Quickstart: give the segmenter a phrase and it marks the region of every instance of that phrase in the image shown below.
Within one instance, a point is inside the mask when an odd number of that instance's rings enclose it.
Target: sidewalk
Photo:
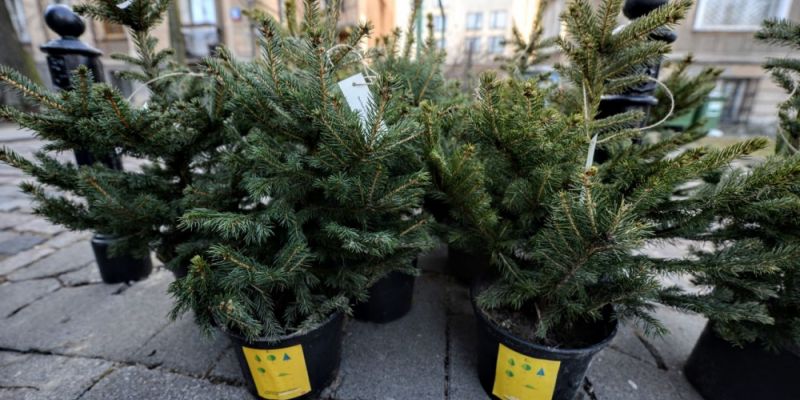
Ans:
[[[167,317],[172,302],[165,290],[173,278],[171,273],[158,267],[148,279],[132,284],[105,285],[101,282],[86,233],[69,232],[31,214],[31,203],[15,186],[25,178],[15,170],[0,163],[0,399],[250,399],[242,383],[238,366],[226,337],[204,338],[188,316],[172,323]],[[466,289],[441,272],[447,254],[442,249],[419,260],[424,273],[416,282],[414,304],[409,316],[385,325],[349,321],[346,326],[342,363],[338,378],[325,394],[327,400],[467,400],[487,398],[477,380],[475,365],[475,324]],[[612,345],[597,356],[588,375],[584,397],[588,400],[701,400],[680,371],[706,321],[702,318],[660,308],[659,314],[673,333],[659,339],[647,338],[631,327],[623,327]],[[0,124],[0,146],[8,146],[28,156],[42,145],[28,133]],[[680,248],[655,249],[666,256]]]

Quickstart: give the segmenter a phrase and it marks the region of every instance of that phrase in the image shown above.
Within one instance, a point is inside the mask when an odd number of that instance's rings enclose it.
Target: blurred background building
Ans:
[[[800,1],[786,0],[696,0],[696,5],[686,21],[678,28],[678,40],[674,46],[674,59],[692,53],[698,66],[713,65],[726,69],[716,91],[725,98],[721,111],[721,127],[727,132],[769,133],[767,129],[775,124],[775,106],[787,96],[772,83],[760,66],[768,56],[783,56],[785,51],[756,42],[753,35],[763,20],[769,18],[786,18],[800,20]],[[498,57],[510,55],[511,49],[505,44],[514,26],[526,35],[534,25],[538,9],[544,6],[542,24],[547,38],[561,33],[560,15],[568,0],[423,0],[419,16],[414,23],[415,32],[426,34],[427,14],[432,16],[437,45],[447,52],[446,66],[449,77],[461,79],[477,76],[481,71],[498,66]],[[190,61],[209,55],[215,45],[226,45],[237,57],[250,58],[257,54],[256,31],[243,11],[253,8],[260,9],[282,20],[285,13],[285,0],[178,0],[171,16],[172,24],[166,21],[157,30],[161,45],[175,48]],[[17,39],[3,37],[0,41],[0,52],[10,45],[21,46],[30,54],[43,82],[50,84],[44,56],[38,49],[40,45],[56,37],[44,24],[42,16],[47,5],[58,2],[71,5],[80,1],[24,0],[1,0],[6,10]],[[396,27],[407,28],[412,9],[412,0],[342,0],[340,29],[345,29],[361,21],[369,20],[375,25],[375,37],[391,34]],[[130,38],[120,26],[92,21],[81,39],[103,51],[107,81],[129,94],[133,89],[131,83],[117,79],[112,72],[125,67],[107,56],[113,53],[134,51]]]

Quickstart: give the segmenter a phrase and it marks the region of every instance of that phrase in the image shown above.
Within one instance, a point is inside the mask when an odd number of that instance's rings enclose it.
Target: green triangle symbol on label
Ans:
[[[545,376],[545,372],[543,368],[540,368],[537,373],[536,375],[539,376]]]
[[[285,353],[283,359],[285,361],[287,361],[291,359],[288,354],[289,353]]]

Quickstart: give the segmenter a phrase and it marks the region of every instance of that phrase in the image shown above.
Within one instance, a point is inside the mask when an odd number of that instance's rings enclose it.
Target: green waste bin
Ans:
[[[694,110],[686,113],[677,118],[670,119],[665,125],[670,128],[677,130],[685,130],[698,121],[705,119],[704,129],[708,131],[718,128],[721,118],[725,103],[726,97],[710,95],[702,105]]]
[[[726,101],[726,98],[722,96],[709,96],[698,114],[698,119],[705,119],[705,129],[709,131],[718,127],[720,123]]]

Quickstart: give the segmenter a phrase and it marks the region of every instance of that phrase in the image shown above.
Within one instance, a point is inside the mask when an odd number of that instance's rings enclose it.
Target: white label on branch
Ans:
[[[593,165],[593,161],[595,154],[598,138],[598,134],[595,134],[593,138],[591,140],[587,155],[587,157],[585,165],[585,171],[589,171]]]
[[[339,82],[338,84],[350,109],[356,112],[360,117],[364,131],[365,140],[369,141],[371,129],[368,116],[369,108],[372,107],[372,94],[369,87],[369,84],[362,73],[358,73]],[[377,136],[377,140],[385,129],[382,121]]]

